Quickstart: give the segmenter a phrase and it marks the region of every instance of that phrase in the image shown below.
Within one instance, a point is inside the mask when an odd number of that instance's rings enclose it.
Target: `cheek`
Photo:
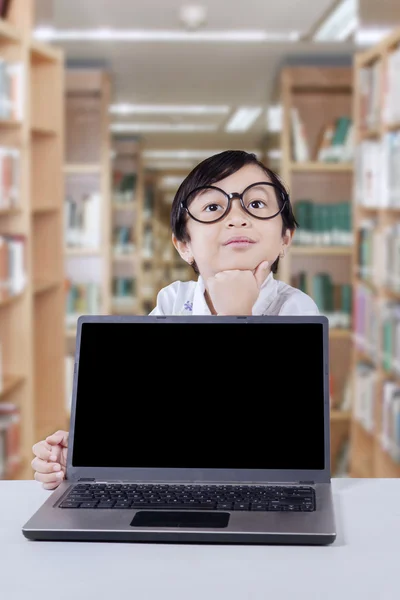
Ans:
[[[261,232],[261,234],[263,241],[263,245],[270,247],[279,246],[282,240],[282,223],[276,223],[272,222],[265,225],[265,226]]]

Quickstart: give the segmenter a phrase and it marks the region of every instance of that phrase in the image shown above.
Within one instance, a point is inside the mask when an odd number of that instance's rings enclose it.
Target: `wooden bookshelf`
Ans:
[[[34,475],[30,466],[33,444],[59,428],[66,426],[64,395],[64,372],[63,345],[64,309],[62,227],[63,208],[62,171],[64,141],[63,112],[63,52],[32,40],[32,32],[35,4],[33,0],[13,0],[7,21],[0,20],[0,57],[10,63],[23,65],[22,119],[3,119],[0,123],[1,145],[19,149],[18,206],[0,211],[0,236],[21,236],[24,241],[24,289],[15,296],[0,301],[0,339],[2,359],[3,383],[0,401],[17,406],[20,411],[20,448],[21,468],[12,474],[12,478],[30,478]]]
[[[110,226],[110,233],[112,240],[111,278],[111,294],[112,300],[111,309],[113,314],[143,314],[142,299],[142,292],[143,280],[142,276],[143,256],[142,250],[143,242],[144,176],[141,153],[142,149],[141,144],[136,138],[113,136],[112,141],[112,212]]]
[[[75,338],[72,334],[76,326],[76,318],[81,314],[109,314],[111,309],[110,279],[111,267],[110,223],[111,217],[111,138],[109,128],[110,80],[109,73],[98,69],[68,68],[65,75],[66,87],[65,124],[66,128],[65,161],[63,166],[65,202],[70,210],[67,218],[71,218],[71,223],[65,223],[66,246],[64,250],[67,297],[65,332],[67,347],[67,354],[71,355],[74,351]],[[80,230],[73,232],[75,228],[71,205],[77,207],[88,201],[93,203],[88,220],[91,231]],[[71,288],[76,293],[82,295],[84,299],[71,308]],[[89,301],[89,295],[97,299]]]
[[[389,380],[395,382],[400,391],[400,370],[385,369],[383,364],[384,336],[383,332],[385,308],[389,302],[400,308],[400,287],[392,289],[385,280],[393,273],[400,272],[393,260],[380,263],[382,248],[385,244],[385,231],[399,224],[400,198],[397,207],[387,205],[386,200],[392,201],[390,195],[385,199],[380,189],[378,194],[363,195],[362,186],[365,175],[362,163],[366,144],[373,144],[378,151],[380,173],[389,167],[390,155],[380,155],[384,147],[386,136],[389,132],[399,132],[398,119],[391,120],[385,108],[391,89],[389,66],[392,54],[400,49],[400,28],[374,48],[356,54],[354,60],[354,109],[356,141],[361,156],[355,175],[356,183],[354,192],[353,219],[356,233],[353,259],[355,267],[353,281],[354,289],[365,304],[363,311],[366,317],[363,321],[358,303],[354,305],[355,338],[367,340],[367,348],[363,348],[361,343],[355,344],[353,352],[353,407],[351,423],[351,440],[350,473],[352,477],[400,477],[400,464],[388,446],[384,447],[382,438],[384,418],[384,387]],[[364,256],[366,226],[370,228],[371,239],[375,241],[371,251],[372,271],[365,277],[360,276],[360,257]],[[369,365],[369,374],[375,386],[363,387],[364,402],[360,404],[361,389],[360,364]],[[368,96],[363,93],[367,72],[374,81]],[[373,356],[371,356],[371,342],[366,335],[374,331],[374,322],[376,326],[376,343],[372,343]],[[373,184],[368,188],[374,190],[375,172],[372,165],[368,178]],[[367,329],[360,333],[360,324]],[[397,356],[400,356],[400,349],[397,344]],[[396,353],[396,345],[390,351]],[[365,401],[367,390],[369,400]],[[397,443],[393,440],[394,449]],[[400,168],[398,161],[397,173]]]
[[[187,264],[179,255],[172,242],[171,236],[170,215],[172,202],[178,187],[175,183],[173,187],[164,183],[172,178],[178,183],[184,180],[189,171],[179,169],[159,170],[156,191],[156,220],[155,237],[157,241],[155,248],[155,270],[157,281],[157,288],[160,289],[177,280],[186,281],[193,280],[197,280],[197,276],[190,265]]]
[[[347,202],[350,207],[352,195],[353,171],[352,159],[347,157],[342,163],[341,157],[325,162],[317,160],[323,129],[330,123],[336,123],[340,117],[352,118],[353,77],[351,67],[317,67],[316,66],[285,67],[280,74],[280,98],[283,114],[282,130],[280,138],[280,176],[289,191],[293,208],[298,221],[296,203],[305,199],[319,205],[330,205]],[[315,299],[323,315],[324,311],[314,293],[314,277],[321,273],[328,273],[335,286],[351,285],[353,252],[350,242],[346,245],[313,243],[306,244],[300,237],[304,223],[300,223],[292,244],[286,256],[280,260],[277,278],[299,288],[299,278],[305,276],[306,285],[304,291]],[[346,391],[349,387],[352,340],[349,327],[339,327],[332,321],[330,332],[330,356],[333,393],[331,422],[332,470],[335,474],[337,457],[348,442],[350,418],[348,410],[340,410]],[[302,123],[302,135],[309,152],[302,158],[296,155],[296,149],[292,113],[295,109]]]

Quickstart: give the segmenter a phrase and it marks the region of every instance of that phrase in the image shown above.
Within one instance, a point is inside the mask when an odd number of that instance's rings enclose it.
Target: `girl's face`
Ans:
[[[253,270],[263,261],[268,260],[270,267],[278,256],[290,245],[292,232],[288,229],[282,237],[282,218],[280,214],[270,220],[260,220],[243,211],[239,198],[232,200],[231,211],[220,221],[213,223],[200,223],[187,216],[187,232],[190,241],[184,242],[178,241],[173,235],[173,242],[181,257],[189,263],[196,262],[200,273],[205,280],[224,270]],[[247,165],[233,174],[213,184],[227,193],[237,192],[242,193],[244,189],[256,182],[272,182],[267,174],[257,165]],[[271,194],[275,194],[274,188],[269,188]]]

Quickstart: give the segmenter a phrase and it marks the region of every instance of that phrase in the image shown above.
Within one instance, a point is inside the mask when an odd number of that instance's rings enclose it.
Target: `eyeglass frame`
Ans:
[[[232,200],[236,198],[240,200],[240,203],[243,210],[252,217],[261,220],[270,220],[282,213],[286,205],[289,201],[289,197],[286,192],[275,183],[267,182],[256,182],[246,187],[241,194],[237,192],[228,193],[216,186],[212,185],[200,186],[192,190],[180,204],[181,208],[186,211],[190,218],[202,224],[211,224],[220,221],[228,215],[232,206]],[[187,205],[187,200],[189,196],[204,189],[214,189],[222,193],[228,200],[228,205],[226,211],[218,218],[212,221],[202,221],[191,214]],[[252,213],[245,207],[243,197],[248,190],[257,185],[267,185],[278,190],[283,200],[283,203],[279,211],[273,215],[268,217],[263,217],[257,216]]]

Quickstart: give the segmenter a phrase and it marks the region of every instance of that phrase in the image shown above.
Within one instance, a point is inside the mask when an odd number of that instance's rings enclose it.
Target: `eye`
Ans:
[[[207,212],[215,212],[222,208],[221,206],[215,203],[214,203],[206,206],[204,210]]]
[[[253,200],[249,203],[249,207],[255,209],[265,208],[267,206],[265,202],[261,200]]]

